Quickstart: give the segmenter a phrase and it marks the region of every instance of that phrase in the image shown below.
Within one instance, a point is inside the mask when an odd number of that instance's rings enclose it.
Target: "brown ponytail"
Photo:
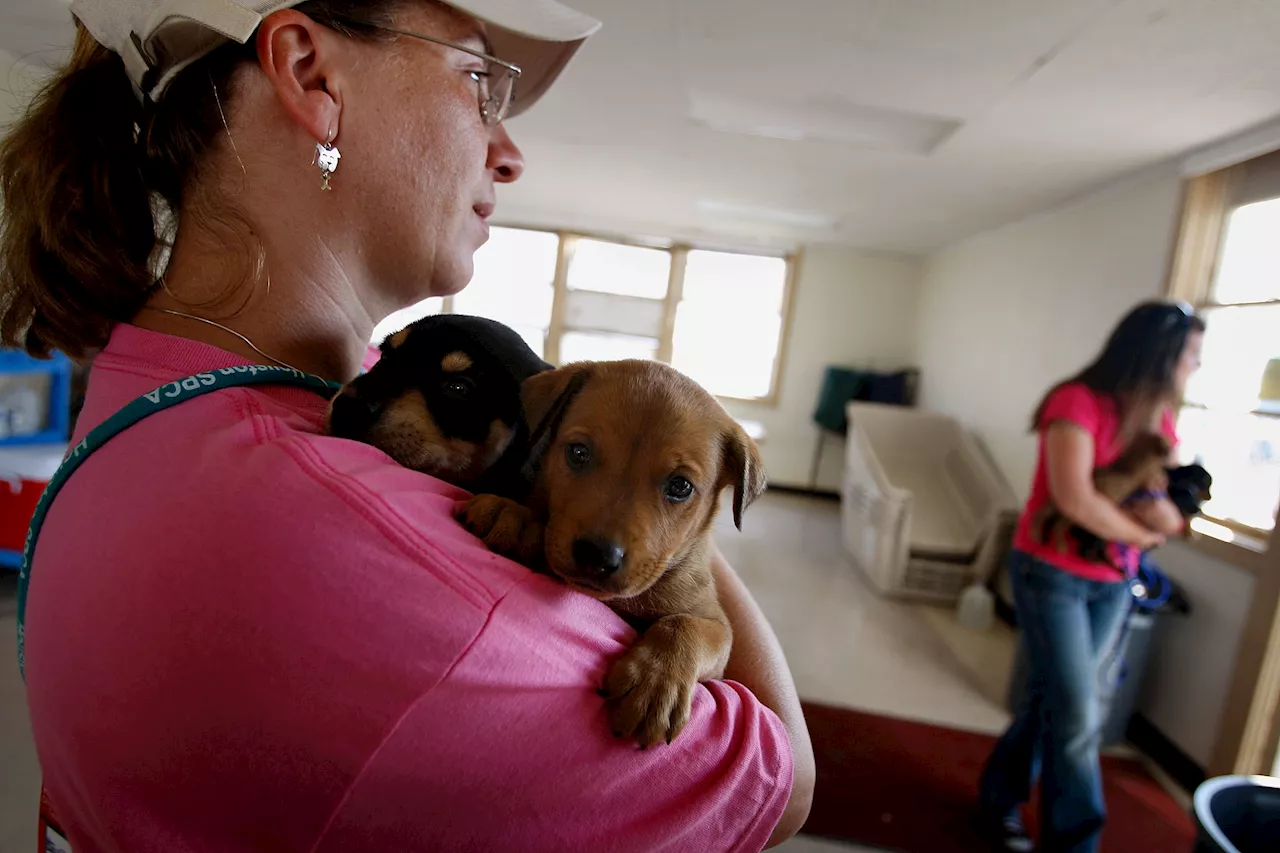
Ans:
[[[22,347],[34,355],[46,355],[55,348],[77,358],[104,344],[114,322],[128,318],[140,307],[148,288],[148,262],[156,241],[148,188],[144,179],[142,159],[133,137],[140,110],[120,60],[78,26],[75,44],[68,64],[35,97],[24,115],[0,143],[0,194],[5,206],[0,228],[0,344]]]
[[[147,299],[155,282],[156,249],[172,235],[170,226],[158,230],[155,212],[168,210],[217,222],[234,217],[184,206],[210,150],[224,132],[235,69],[254,58],[253,39],[247,45],[228,43],[180,73],[157,103],[142,109],[119,57],[99,44],[77,21],[75,43],[68,63],[40,90],[0,144],[0,343],[42,357],[55,349],[80,359],[105,346],[114,324],[130,320]],[[378,39],[386,36],[362,24],[390,26],[397,0],[311,0],[296,7],[318,22],[356,38]]]

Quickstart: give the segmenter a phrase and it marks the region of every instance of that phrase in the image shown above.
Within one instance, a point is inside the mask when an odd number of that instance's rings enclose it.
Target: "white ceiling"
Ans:
[[[508,223],[553,225],[622,233],[681,236],[735,244],[841,243],[887,251],[924,252],[1065,200],[1130,172],[1280,115],[1280,2],[1276,0],[654,0],[570,0],[606,23],[546,99],[509,128],[529,161],[523,180],[501,191],[498,218]],[[70,40],[63,0],[5,0],[0,13],[0,48],[21,57]]]

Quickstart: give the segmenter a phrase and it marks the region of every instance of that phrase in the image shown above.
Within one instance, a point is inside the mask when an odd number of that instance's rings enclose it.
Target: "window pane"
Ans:
[[[1212,499],[1203,509],[1206,514],[1264,530],[1272,529],[1280,493],[1280,419],[1234,412],[1218,412],[1189,408],[1183,410],[1179,421],[1180,455],[1187,460],[1195,459],[1209,471],[1213,478]]]
[[[467,287],[453,297],[453,313],[483,316],[516,328],[546,330],[550,323],[554,276],[559,244],[559,237],[553,233],[503,228],[493,228],[488,242],[475,254],[475,273]]]
[[[645,337],[661,337],[666,305],[665,301],[620,296],[590,291],[570,291],[567,295],[565,310],[565,325],[570,328]]]
[[[372,345],[379,345],[391,334],[424,317],[441,313],[443,299],[437,297],[433,297],[391,314],[375,327],[371,340]]]
[[[1263,374],[1269,361],[1280,356],[1280,306],[1242,306],[1204,310],[1202,314],[1207,326],[1204,342],[1202,367],[1188,384],[1187,400],[1212,408],[1242,412],[1266,407],[1259,399]]]
[[[781,326],[780,314],[758,315],[734,305],[690,302],[685,300],[678,307],[674,332],[672,365],[695,380],[714,395],[752,399],[769,395]]]
[[[1214,298],[1216,302],[1227,303],[1280,299],[1280,219],[1280,198],[1237,207],[1231,214],[1227,226],[1214,288]]]
[[[657,299],[664,299],[668,290],[671,256],[668,250],[638,247],[596,240],[580,239],[576,242],[567,277],[567,288]]]
[[[566,364],[577,361],[593,360],[654,359],[659,341],[651,338],[612,334],[585,332],[566,332],[561,336],[560,355],[560,364]]]
[[[786,277],[786,261],[780,258],[705,251],[689,251],[687,260],[682,299],[691,301],[720,302],[727,300],[746,303],[749,308],[760,314],[781,313]]]
[[[781,258],[692,250],[688,255],[682,298],[677,311],[673,342],[672,364],[716,395],[743,398],[768,397],[780,338],[787,265]]]

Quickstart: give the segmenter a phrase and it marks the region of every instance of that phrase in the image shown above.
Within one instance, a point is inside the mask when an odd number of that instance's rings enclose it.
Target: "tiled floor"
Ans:
[[[926,722],[990,733],[1001,731],[1009,719],[1001,704],[1015,647],[1013,633],[1001,624],[987,632],[973,632],[957,624],[952,608],[898,602],[878,596],[843,554],[839,536],[839,505],[834,502],[772,492],[745,513],[742,533],[735,531],[726,512],[718,520],[718,541],[722,551],[747,582],[779,635],[803,698]]]
[[[839,505],[834,502],[772,492],[745,513],[742,533],[734,530],[726,512],[718,518],[718,541],[722,551],[750,587],[782,641],[802,698],[991,734],[1000,732],[1010,719],[1002,705],[1015,647],[1013,632],[1000,624],[986,632],[973,632],[958,624],[951,609],[899,602],[879,597],[843,554],[839,537]],[[794,853],[855,853],[863,848],[802,836],[776,849]]]
[[[1001,706],[1014,647],[1012,633],[1001,625],[981,634],[958,626],[950,609],[892,602],[876,595],[840,552],[837,503],[772,493],[746,512],[742,534],[734,530],[725,513],[720,520],[719,545],[752,589],[780,636],[804,698],[988,733],[998,732],[1009,719]],[[32,848],[38,774],[15,660],[13,584],[10,576],[0,583],[0,796],[0,852],[24,853]],[[857,848],[801,836],[778,849],[793,853],[849,853]]]

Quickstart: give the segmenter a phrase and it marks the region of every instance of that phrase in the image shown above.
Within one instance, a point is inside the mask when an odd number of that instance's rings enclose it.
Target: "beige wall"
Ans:
[[[15,62],[9,54],[0,50],[0,135],[15,116],[21,105],[25,103],[40,79],[30,62]]]
[[[804,250],[795,291],[779,397],[775,405],[729,402],[728,407],[736,417],[761,421],[768,432],[761,449],[771,483],[807,487],[813,451],[818,432],[811,419],[825,365],[836,364],[895,367],[909,363],[916,348],[915,330],[918,312],[920,260],[872,254],[837,247],[813,246]],[[838,439],[828,442],[818,487],[838,491],[843,449]]]
[[[1139,709],[1161,730],[1204,768],[1210,763],[1227,692],[1234,672],[1232,664],[1238,647],[1254,588],[1254,577],[1230,565],[1205,556],[1183,545],[1173,544],[1158,551],[1156,560],[1184,591],[1194,610],[1188,618],[1172,617],[1157,627],[1157,645],[1139,700]]]
[[[1133,303],[1162,294],[1179,204],[1180,180],[1173,170],[1148,174],[1065,208],[1034,216],[955,245],[929,258],[924,271],[918,332],[923,405],[959,417],[984,439],[1016,490],[1025,497],[1035,461],[1035,440],[1025,429],[1034,404],[1051,383],[1079,368],[1097,351],[1111,326]],[[1167,571],[1184,587],[1195,610],[1189,618],[1170,618],[1163,624],[1139,709],[1202,766],[1209,761],[1254,580],[1247,573],[1175,543],[1156,555]]]
[[[1027,423],[1034,406],[1050,383],[1080,368],[1097,351],[1113,323],[1135,302],[1159,296],[1162,290],[1179,195],[1179,182],[1175,173],[1157,175],[1065,209],[1033,217],[959,243],[929,258],[922,288],[919,334],[923,405],[957,416],[982,436],[1020,494],[1026,495],[1034,462],[1034,437],[1028,434]]]

